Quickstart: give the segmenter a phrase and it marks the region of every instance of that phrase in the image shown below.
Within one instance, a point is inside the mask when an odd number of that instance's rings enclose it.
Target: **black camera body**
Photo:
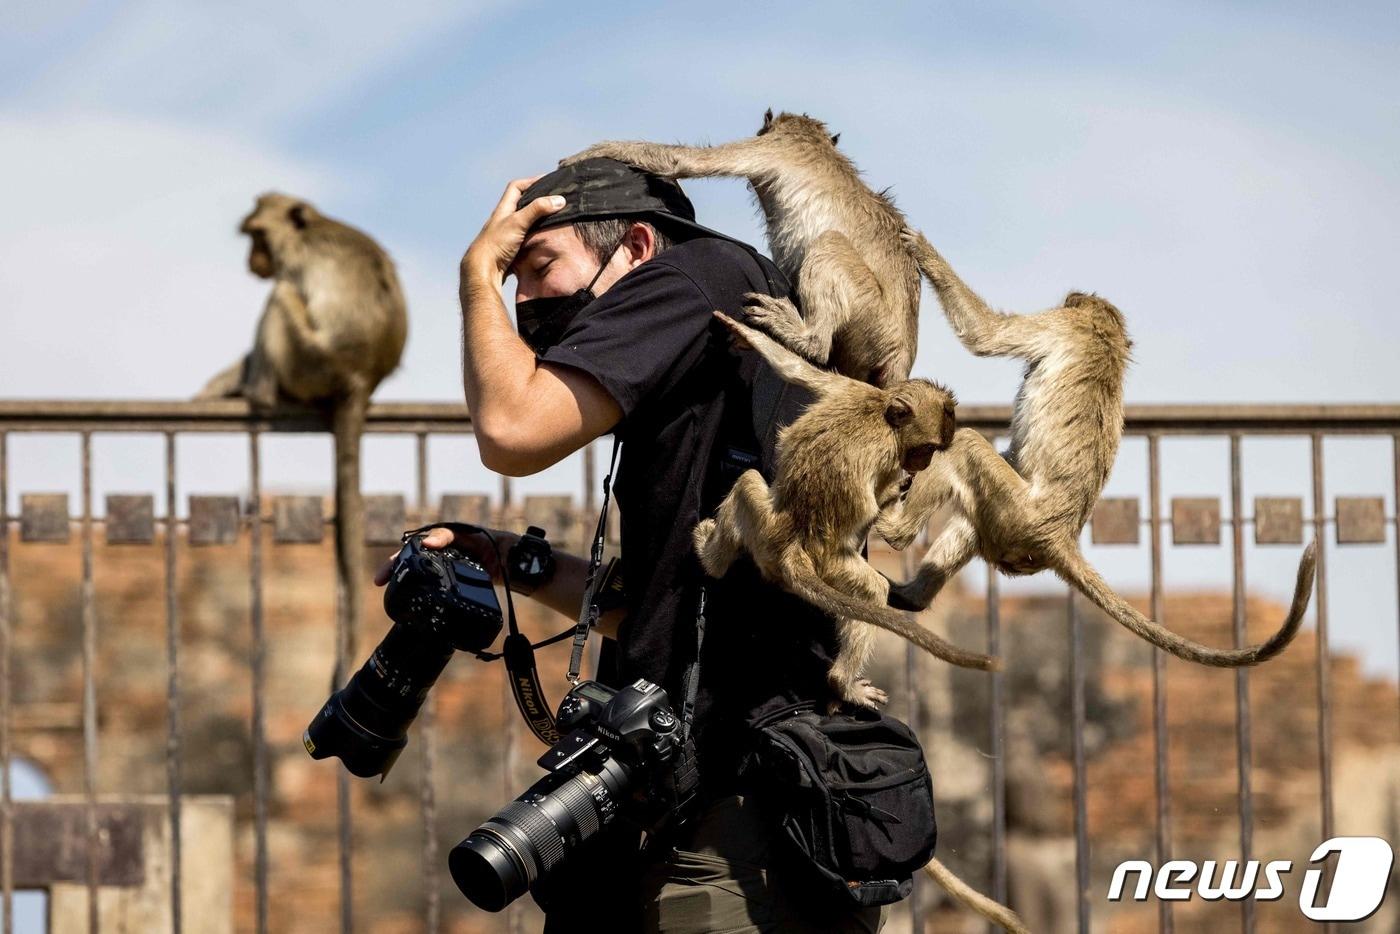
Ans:
[[[422,536],[413,536],[404,544],[396,557],[384,595],[384,611],[394,622],[413,626],[461,651],[478,652],[492,644],[503,628],[503,620],[490,575],[484,567],[453,546],[434,549],[425,547]]]
[[[647,828],[680,809],[694,790],[694,781],[687,782],[686,769],[690,762],[683,754],[679,720],[671,708],[665,691],[643,678],[623,689],[613,689],[593,681],[580,682],[561,702],[556,721],[561,732],[570,731],[540,758],[537,765],[550,772],[579,767],[592,755],[618,759],[632,773],[631,804],[627,809],[626,818]]]
[[[681,725],[664,690],[642,678],[623,689],[613,689],[593,681],[580,682],[561,702],[557,718],[560,729],[570,731],[537,761],[548,774],[462,841],[449,854],[449,866],[455,882],[468,899],[484,910],[499,911],[536,884],[581,844],[619,817],[653,832],[685,812],[698,783],[690,753],[681,736]]]
[[[351,773],[359,777],[386,776],[407,743],[407,731],[431,688],[456,650],[477,652],[492,644],[504,624],[489,572],[457,548],[426,549],[420,534],[409,534],[396,557],[384,595],[385,611],[395,624],[344,688],[334,692],[305,730],[302,742],[315,760],[337,755]]]

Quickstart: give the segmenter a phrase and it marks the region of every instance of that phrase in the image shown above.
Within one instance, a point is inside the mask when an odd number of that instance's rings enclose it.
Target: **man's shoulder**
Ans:
[[[715,237],[697,237],[672,246],[651,261],[659,266],[672,269],[686,276],[711,298],[717,298],[726,293],[739,293],[765,289],[766,281],[763,266],[753,250],[733,241]]]

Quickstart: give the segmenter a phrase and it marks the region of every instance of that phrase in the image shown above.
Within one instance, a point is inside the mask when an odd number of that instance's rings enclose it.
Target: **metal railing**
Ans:
[[[268,432],[326,432],[327,419],[313,410],[291,410],[268,417],[252,415],[243,402],[0,401],[0,734],[0,876],[6,934],[11,934],[13,878],[13,805],[10,788],[12,632],[10,533],[16,523],[27,530],[30,516],[10,516],[8,438],[17,433],[77,434],[81,443],[81,564],[83,790],[87,804],[87,879],[90,929],[98,931],[98,833],[95,779],[99,752],[96,710],[96,600],[94,586],[94,528],[92,435],[103,433],[144,433],[164,436],[165,516],[149,516],[149,527],[164,529],[167,734],[165,756],[174,852],[171,864],[171,927],[181,931],[179,842],[181,774],[179,599],[175,587],[181,532],[193,534],[192,519],[177,515],[175,449],[180,434],[243,433],[248,443],[247,503],[237,521],[240,531],[264,525],[260,443]],[[1271,540],[1288,541],[1309,527],[1319,542],[1316,591],[1319,808],[1324,839],[1333,832],[1331,701],[1328,674],[1328,614],[1326,525],[1336,525],[1339,541],[1376,541],[1376,524],[1399,531],[1396,515],[1383,515],[1376,500],[1342,505],[1330,516],[1324,494],[1323,442],[1330,435],[1390,437],[1394,451],[1393,502],[1400,502],[1400,405],[1167,405],[1128,407],[1125,435],[1147,439],[1147,519],[1106,499],[1093,520],[1095,541],[1132,543],[1140,526],[1148,529],[1152,617],[1163,618],[1162,527],[1171,523],[1176,542],[1212,525],[1211,505],[1197,500],[1175,503],[1170,521],[1162,511],[1160,439],[1169,436],[1222,437],[1229,439],[1231,512],[1227,523],[1220,522],[1217,502],[1213,522],[1230,525],[1233,559],[1233,626],[1237,645],[1245,641],[1244,533],[1254,523],[1259,536],[1263,516],[1245,516],[1241,482],[1241,439],[1261,435],[1311,439],[1311,515],[1288,503],[1269,518]],[[265,719],[263,534],[249,535],[252,712],[255,926],[260,934],[269,928],[268,800],[271,793]],[[415,483],[417,514],[429,518],[427,445],[430,435],[470,435],[472,426],[464,405],[381,403],[369,409],[366,434],[409,434],[416,438]],[[1067,604],[1070,660],[1078,928],[1089,930],[1089,846],[1085,797],[1083,629],[1072,594]],[[434,880],[441,872],[434,826],[436,742],[431,698],[415,730],[423,736],[421,806],[424,825],[424,930],[437,934],[442,916]],[[1003,674],[990,679],[994,865],[990,894],[1007,901],[1006,795]],[[1166,700],[1163,653],[1153,648],[1153,705],[1156,866],[1172,857],[1172,821],[1167,790]],[[1240,857],[1251,858],[1253,825],[1247,669],[1235,671]],[[353,927],[348,775],[337,768],[342,931]],[[959,423],[994,436],[1007,432],[1009,406],[959,406]],[[996,574],[987,575],[986,639],[993,655],[1001,648],[1000,591]],[[581,457],[584,514],[594,511],[595,467],[590,447]],[[44,514],[35,502],[34,535],[69,518]],[[1167,933],[1173,929],[1171,903],[1161,901],[1158,926]],[[915,931],[923,930],[923,900],[916,897],[911,907]],[[1241,906],[1243,930],[1254,930],[1253,901]],[[500,501],[507,506],[513,497],[508,479],[500,478]],[[914,649],[906,657],[907,686],[913,693]],[[340,600],[338,626],[351,626]],[[515,747],[513,721],[506,745]]]

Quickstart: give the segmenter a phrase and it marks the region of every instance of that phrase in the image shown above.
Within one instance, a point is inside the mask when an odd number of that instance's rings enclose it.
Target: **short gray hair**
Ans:
[[[633,224],[640,223],[652,230],[654,238],[654,255],[659,254],[674,245],[674,241],[651,222],[634,217],[616,217],[596,220],[581,221],[574,224],[575,231],[585,246],[600,263],[608,260],[610,255],[618,246]]]

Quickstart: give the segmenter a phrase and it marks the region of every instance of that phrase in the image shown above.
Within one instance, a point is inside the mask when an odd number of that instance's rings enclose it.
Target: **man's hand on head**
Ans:
[[[462,277],[477,276],[489,278],[492,283],[502,282],[531,228],[542,218],[563,208],[566,200],[558,195],[536,198],[522,209],[518,209],[519,201],[525,189],[542,176],[537,176],[513,180],[507,186],[497,206],[464,255],[461,265]]]

